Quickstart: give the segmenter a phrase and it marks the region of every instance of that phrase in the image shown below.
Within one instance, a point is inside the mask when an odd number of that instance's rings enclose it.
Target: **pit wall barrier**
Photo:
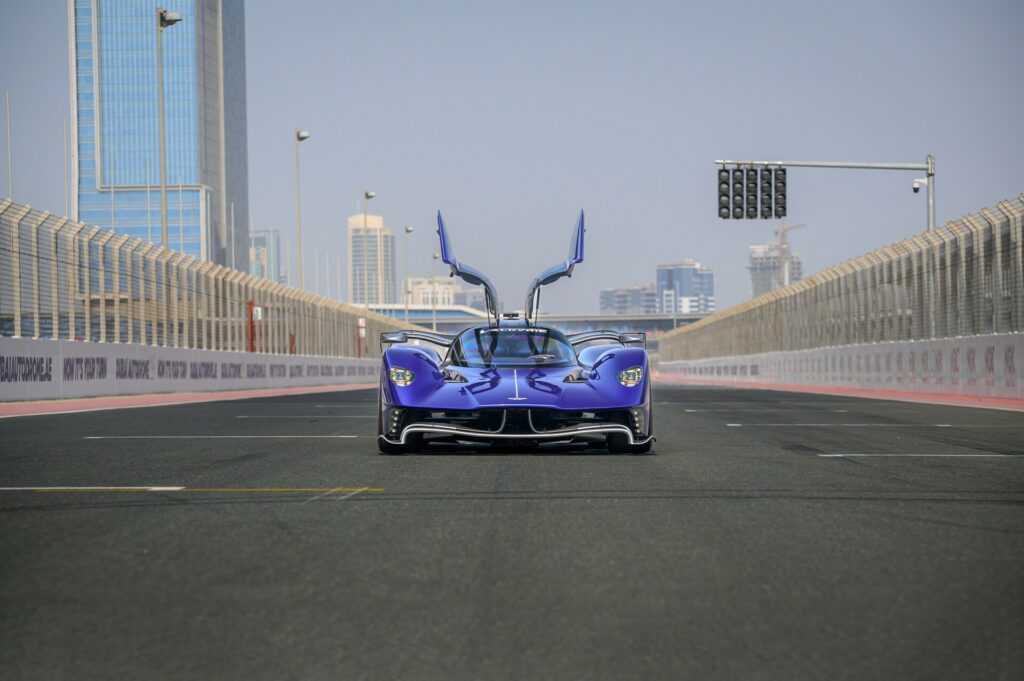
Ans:
[[[193,392],[374,383],[378,381],[379,359],[267,354],[164,347],[122,343],[102,343],[41,339],[23,339],[0,337],[0,402],[65,398],[175,392]]]
[[[1024,400],[1024,333],[1009,333],[935,340],[869,343],[796,351],[786,351],[692,360],[662,361],[659,366],[659,378],[667,382],[793,389],[804,387],[820,392],[845,392],[862,391],[898,397],[929,396],[959,396]]]

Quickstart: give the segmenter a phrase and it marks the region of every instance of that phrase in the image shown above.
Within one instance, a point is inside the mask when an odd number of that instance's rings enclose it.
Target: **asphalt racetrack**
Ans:
[[[589,448],[486,451],[449,447],[413,456],[379,456],[375,444],[375,390],[0,419],[0,677],[20,679],[1024,679],[1024,414],[1012,412],[749,390],[660,386],[655,389],[657,442],[652,455],[613,455]]]

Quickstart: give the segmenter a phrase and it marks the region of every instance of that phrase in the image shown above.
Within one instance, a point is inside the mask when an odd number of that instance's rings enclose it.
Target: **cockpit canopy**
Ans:
[[[449,363],[454,367],[499,368],[571,367],[577,365],[576,355],[567,337],[558,330],[544,327],[503,326],[499,327],[475,327],[462,332],[451,344],[448,356]]]

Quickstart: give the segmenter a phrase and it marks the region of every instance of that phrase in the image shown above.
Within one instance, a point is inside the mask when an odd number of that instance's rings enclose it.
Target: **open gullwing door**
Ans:
[[[583,262],[584,256],[584,214],[581,209],[578,220],[571,237],[568,258],[561,262],[545,270],[532,281],[527,291],[524,312],[527,323],[535,319],[539,310],[539,295],[540,287],[554,282],[563,277],[570,277],[576,264]]]
[[[441,212],[438,211],[437,219],[438,223],[438,233],[440,241],[441,258],[443,262],[449,265],[451,269],[451,276],[457,276],[470,284],[483,286],[485,290],[485,302],[488,314],[494,318],[494,325],[497,326],[499,322],[499,303],[495,286],[488,277],[478,270],[460,261],[456,257],[446,230]]]

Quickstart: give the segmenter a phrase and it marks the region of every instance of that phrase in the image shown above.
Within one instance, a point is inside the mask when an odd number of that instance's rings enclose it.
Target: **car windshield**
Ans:
[[[449,357],[452,366],[475,367],[532,367],[541,366],[556,367],[575,366],[577,362],[573,349],[563,334],[553,329],[539,328],[519,328],[500,327],[471,329],[462,333],[452,345]]]

